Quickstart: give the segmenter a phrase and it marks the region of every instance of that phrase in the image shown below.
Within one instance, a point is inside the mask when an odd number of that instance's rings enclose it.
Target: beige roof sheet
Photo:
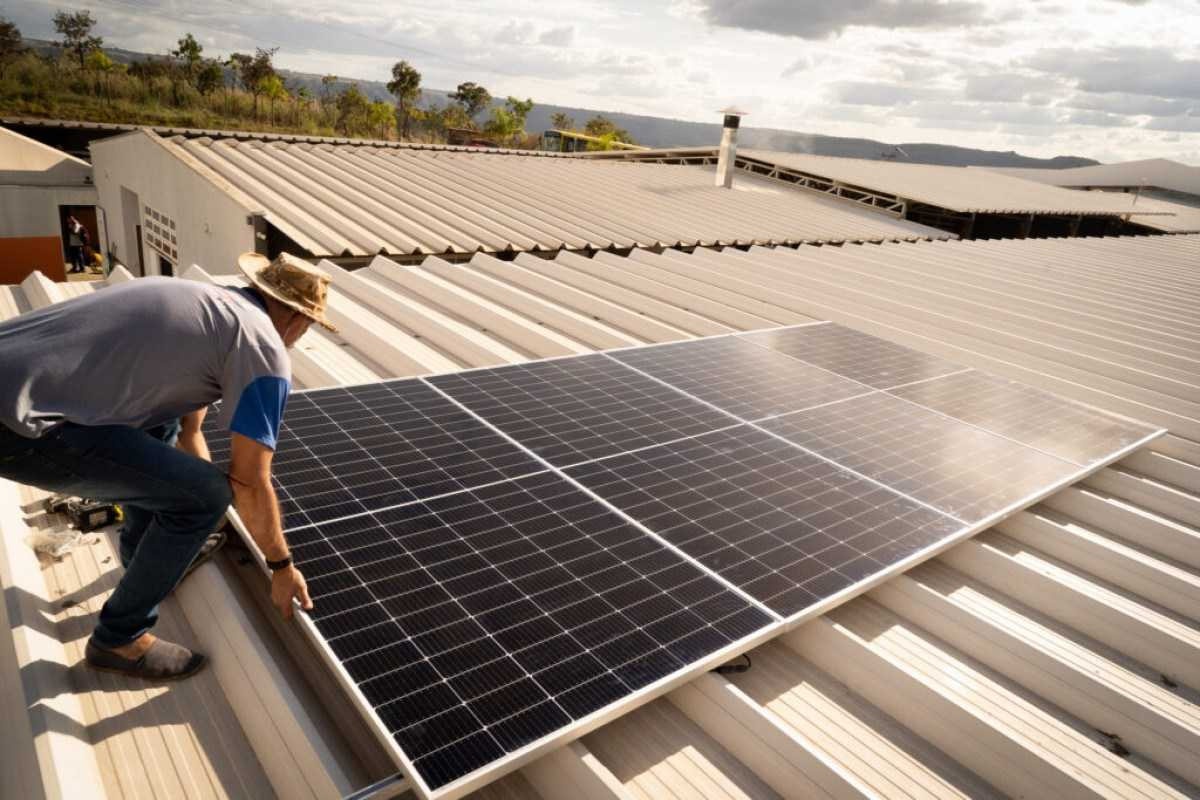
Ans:
[[[733,192],[714,186],[710,168],[487,154],[338,145],[175,138],[168,145],[191,156],[259,203],[284,230],[316,255],[428,254],[738,244],[911,240],[950,237],[944,232],[758,179],[742,179]]]
[[[1065,187],[1108,187],[1117,188],[1149,186],[1200,196],[1200,166],[1192,166],[1166,159],[1148,159],[1112,164],[1105,164],[1059,170],[1022,168],[979,168],[1023,179]]]
[[[1106,196],[1088,196],[1002,174],[960,167],[905,163],[890,161],[844,158],[739,148],[739,156],[763,161],[844,183],[963,213],[1027,213],[1108,215],[1131,213],[1127,205]]]
[[[637,343],[833,318],[887,338],[1170,427],[1173,435],[861,598],[752,653],[753,667],[739,676],[708,675],[486,788],[476,800],[719,798],[791,797],[1194,796],[1200,791],[1200,660],[1200,420],[1193,365],[1200,355],[1196,308],[1200,235],[1120,238],[968,242],[653,253],[528,256],[507,263],[481,253],[459,267],[433,257],[409,268],[380,257],[362,271],[333,273],[344,337],[318,352],[296,348],[294,358],[323,368],[297,382],[307,386],[357,382],[368,367],[385,377],[445,370],[444,358],[466,367]],[[0,316],[29,310],[30,286],[0,288]]]

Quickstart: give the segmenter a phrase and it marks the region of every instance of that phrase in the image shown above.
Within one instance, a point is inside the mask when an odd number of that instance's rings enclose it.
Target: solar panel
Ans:
[[[285,530],[545,470],[544,466],[419,380],[414,379],[297,393],[290,398],[273,463],[276,490],[279,495]],[[223,465],[228,457],[228,436],[209,437],[214,462]]]
[[[763,630],[773,619],[767,614],[558,475],[543,473],[291,532],[293,556],[309,580],[315,624],[388,731],[429,787],[441,786],[661,680],[693,667]]]
[[[962,523],[827,462],[749,425],[575,466],[566,472],[609,502],[785,618],[793,616],[964,528]]]
[[[964,368],[953,363],[840,325],[826,323],[742,334],[740,338],[806,362],[877,389],[885,389],[958,371]]]
[[[1153,432],[1153,427],[1104,413],[1022,384],[971,370],[892,390],[892,394],[1082,466],[1096,463],[1140,441]]]
[[[869,387],[749,342],[737,335],[617,351],[610,354],[612,358],[646,373],[744,420],[754,420],[844,399],[871,391]]]
[[[636,372],[600,354],[443,375],[431,378],[429,382],[541,457],[559,467],[703,433],[732,425],[738,421]]]
[[[990,517],[1017,509],[1156,433],[838,326],[822,324],[293,395],[277,453],[275,474],[293,555],[308,578],[315,605],[309,624],[364,711],[424,796],[452,790],[538,742],[546,742],[727,657],[972,532]],[[1029,403],[1086,441],[1076,452],[1052,424],[1014,414],[1012,403]],[[228,442],[212,436],[214,460],[228,459]]]
[[[763,421],[763,428],[965,522],[976,522],[1007,508],[1037,491],[1079,472],[1078,466],[884,393],[879,393]]]

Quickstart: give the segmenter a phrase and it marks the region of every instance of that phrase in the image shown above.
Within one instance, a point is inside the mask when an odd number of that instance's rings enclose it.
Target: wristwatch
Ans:
[[[290,554],[279,560],[266,560],[266,564],[271,571],[278,571],[292,565],[292,558]]]

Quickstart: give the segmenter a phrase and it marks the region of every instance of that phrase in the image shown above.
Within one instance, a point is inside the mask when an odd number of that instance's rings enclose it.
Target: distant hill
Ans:
[[[739,133],[740,144],[753,148],[870,159],[891,158],[919,163],[958,166],[1021,167],[1059,169],[1096,165],[1098,161],[1081,157],[1063,156],[1047,159],[1023,156],[1013,151],[993,151],[929,143],[899,143],[907,158],[896,153],[896,144],[869,139],[838,137],[745,125]],[[715,146],[721,138],[720,123],[702,123],[660,117],[538,103],[527,118],[527,130],[537,132],[550,128],[550,117],[557,112],[564,112],[582,126],[588,118],[601,114],[628,131],[639,144],[655,147]],[[393,100],[384,82],[343,78],[334,85],[337,91],[355,82],[371,100]],[[279,73],[291,87],[306,86],[317,97],[321,91],[321,75],[280,69]],[[123,64],[157,56],[115,48],[104,48],[110,58]],[[448,90],[427,89],[422,92],[422,105],[445,104]],[[26,39],[26,44],[36,50],[48,52],[58,49],[52,42]]]

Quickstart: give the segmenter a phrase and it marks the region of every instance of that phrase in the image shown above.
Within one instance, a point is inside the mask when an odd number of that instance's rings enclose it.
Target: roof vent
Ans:
[[[741,116],[746,116],[746,112],[730,107],[720,111],[724,116],[724,122],[715,181],[717,187],[731,188],[736,156],[738,130]]]

